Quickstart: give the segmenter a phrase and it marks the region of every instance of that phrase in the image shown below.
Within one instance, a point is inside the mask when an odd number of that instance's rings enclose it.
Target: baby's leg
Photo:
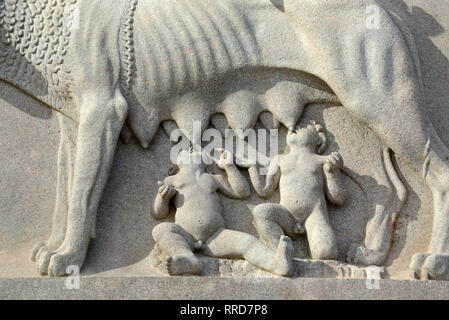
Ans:
[[[261,239],[269,246],[274,249],[278,248],[279,238],[285,234],[292,238],[296,238],[302,232],[296,228],[297,222],[287,209],[283,206],[278,204],[272,204],[268,203],[256,206],[253,211],[254,218],[253,223]]]
[[[191,235],[180,226],[174,223],[165,222],[156,226],[153,230],[152,234],[154,239],[159,246],[163,253],[167,255],[166,264],[167,270],[170,275],[191,274],[200,274],[202,267],[200,262],[193,253],[192,250],[195,241]]]
[[[293,274],[293,264],[292,262],[293,248],[290,238],[285,236],[281,236],[277,250],[273,251],[265,245],[257,238],[249,234],[233,230],[225,229],[219,229],[208,241],[203,252],[205,255],[214,257],[225,258],[244,259],[253,265],[259,268],[281,276],[288,276]]]
[[[326,206],[318,206],[307,219],[305,223],[305,227],[310,248],[312,259],[317,260],[336,260],[338,256],[338,252],[336,238],[334,232],[330,223]]]

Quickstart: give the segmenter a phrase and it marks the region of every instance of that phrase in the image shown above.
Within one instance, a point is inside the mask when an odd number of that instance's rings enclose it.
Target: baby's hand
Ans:
[[[233,160],[231,152],[225,149],[221,149],[220,152],[220,158],[217,163],[217,164],[220,169],[224,170],[230,166],[234,165],[233,164]]]
[[[248,169],[257,165],[256,163],[252,163],[245,157],[243,158],[237,158],[236,165],[241,168],[244,169]]]
[[[177,193],[176,189],[172,186],[164,183],[165,182],[159,181],[158,182],[157,182],[159,186],[158,192],[159,194],[164,200],[169,200]]]
[[[324,170],[331,172],[335,170],[340,169],[342,168],[344,163],[343,160],[342,156],[337,152],[333,152],[333,153],[329,155],[324,166]]]

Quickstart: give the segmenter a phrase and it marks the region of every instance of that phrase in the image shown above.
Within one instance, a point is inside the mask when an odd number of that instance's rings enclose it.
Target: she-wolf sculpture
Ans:
[[[52,234],[49,240],[36,246],[32,256],[42,274],[64,276],[68,265],[83,265],[90,239],[94,237],[97,207],[108,177],[120,132],[132,133],[144,148],[148,147],[160,124],[173,119],[181,129],[191,132],[193,120],[200,120],[204,130],[209,124],[210,118],[218,113],[224,114],[233,129],[245,129],[254,126],[261,112],[270,111],[278,122],[292,130],[307,104],[325,102],[340,103],[356,118],[376,133],[397,155],[406,159],[411,167],[421,174],[433,193],[434,203],[434,224],[428,252],[414,255],[410,266],[418,277],[421,273],[432,279],[449,279],[449,150],[440,140],[427,117],[421,82],[419,61],[411,34],[390,8],[376,0],[288,0],[282,1],[258,0],[0,0],[0,77],[59,112],[62,133],[58,162],[57,200]],[[358,247],[352,258],[360,263],[382,263],[389,247],[388,225],[393,219],[386,213],[378,219],[381,240]],[[368,6],[377,8],[380,23],[377,28],[369,28],[366,23]]]

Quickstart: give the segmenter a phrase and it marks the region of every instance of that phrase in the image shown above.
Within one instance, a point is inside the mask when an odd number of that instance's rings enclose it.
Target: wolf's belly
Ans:
[[[258,0],[239,1],[235,0],[190,0],[173,0],[167,1],[149,0],[139,2],[135,13],[134,28],[134,48],[135,64],[128,124],[143,146],[147,146],[154,135],[154,127],[166,120],[173,120],[182,128],[190,132],[193,121],[202,121],[206,127],[210,117],[219,112],[225,115],[231,128],[244,130],[254,126],[261,111],[271,111],[279,122],[290,128],[294,127],[304,105],[316,101],[335,99],[327,85],[308,74],[305,52],[300,38],[293,31],[294,27],[288,18],[268,1]]]

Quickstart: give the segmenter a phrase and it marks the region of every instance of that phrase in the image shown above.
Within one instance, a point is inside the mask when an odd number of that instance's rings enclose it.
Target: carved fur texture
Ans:
[[[5,78],[14,84],[51,105],[56,105],[71,98],[71,71],[64,62],[70,40],[71,30],[76,18],[76,0],[1,0],[0,5],[0,62]]]

